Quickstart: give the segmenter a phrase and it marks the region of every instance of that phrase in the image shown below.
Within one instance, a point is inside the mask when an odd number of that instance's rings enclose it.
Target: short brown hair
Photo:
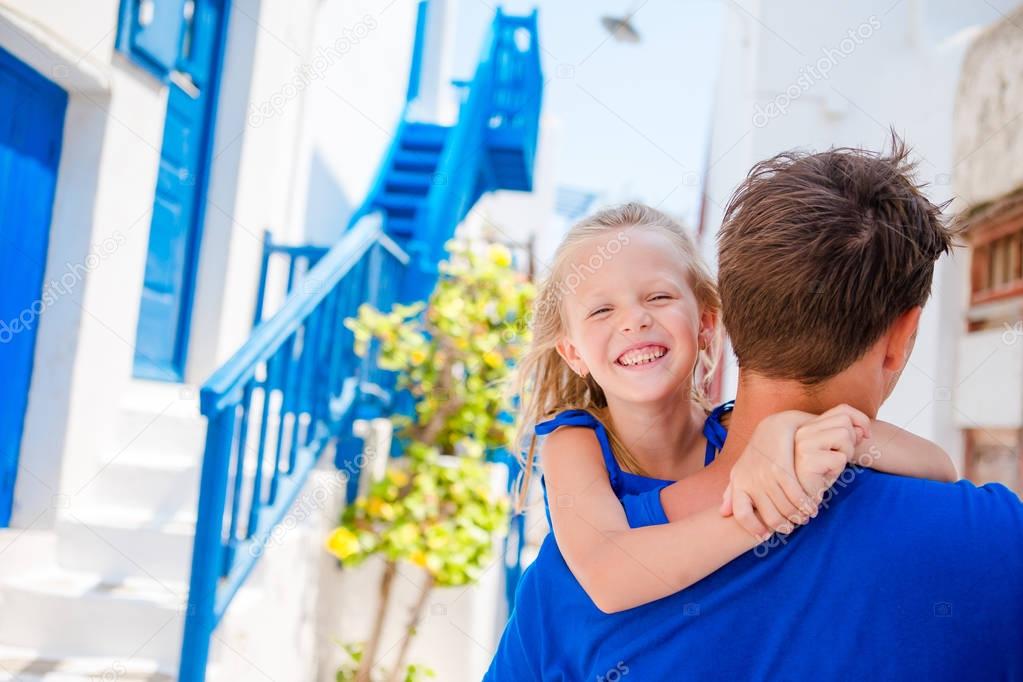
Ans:
[[[855,148],[834,148],[822,153],[787,152],[755,165],[728,204],[719,238],[719,276],[723,321],[741,368],[773,378],[797,380],[811,386],[838,374],[862,356],[903,312],[926,302],[931,288],[934,262],[952,247],[955,230],[943,223],[940,207],[928,200],[911,178],[914,167],[903,142],[893,133],[889,155]]]

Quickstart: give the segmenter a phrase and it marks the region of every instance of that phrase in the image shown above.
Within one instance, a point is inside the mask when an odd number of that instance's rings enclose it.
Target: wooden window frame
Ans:
[[[1019,297],[1023,299],[1023,205],[1018,205],[1005,212],[979,223],[970,229],[971,267],[970,304],[975,305]],[[992,270],[1008,271],[999,277],[1003,282],[991,285]],[[1002,255],[1004,262],[994,262],[994,254]]]

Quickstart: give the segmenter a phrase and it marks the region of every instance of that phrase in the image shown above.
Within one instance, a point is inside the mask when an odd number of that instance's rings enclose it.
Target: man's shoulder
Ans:
[[[907,548],[928,546],[933,552],[944,550],[951,553],[965,549],[1011,554],[1023,569],[1023,503],[1015,493],[1003,485],[995,483],[980,485],[964,480],[948,483],[882,473],[869,469],[850,468],[845,470],[824,500],[823,506],[836,506],[842,519],[836,531],[850,530],[849,521],[855,526],[875,529],[872,533],[905,543]]]
[[[850,466],[837,480],[833,490],[840,491],[843,487],[862,488],[869,495],[879,495],[906,505],[939,503],[954,504],[958,511],[1003,510],[1012,515],[1023,514],[1023,502],[1016,493],[1000,483],[988,483],[979,485],[964,479],[950,483],[885,473],[874,470]]]

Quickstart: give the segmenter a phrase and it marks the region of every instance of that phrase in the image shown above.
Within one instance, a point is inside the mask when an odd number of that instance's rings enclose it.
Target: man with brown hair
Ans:
[[[828,493],[818,518],[747,553],[690,588],[650,604],[612,615],[596,613],[583,592],[547,591],[543,580],[523,580],[518,589],[544,609],[512,616],[487,679],[785,680],[804,679],[1023,679],[1023,505],[1011,491],[997,484],[977,487],[966,481],[949,484],[883,474],[870,469],[848,468]],[[912,180],[905,147],[895,137],[891,154],[839,148],[816,154],[787,153],[757,164],[729,203],[719,239],[722,312],[739,364],[739,385],[724,447],[712,463],[694,476],[622,501],[632,527],[662,523],[718,504],[731,472],[761,419],[790,409],[818,414],[844,402],[873,417],[893,389],[912,351],[921,310],[929,295],[935,260],[951,248],[954,234]],[[569,570],[554,549],[539,574]],[[590,644],[583,655],[570,646],[582,633]]]

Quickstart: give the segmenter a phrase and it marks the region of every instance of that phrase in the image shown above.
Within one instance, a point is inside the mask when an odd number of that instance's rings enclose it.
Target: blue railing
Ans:
[[[538,136],[543,83],[537,34],[537,13],[535,9],[529,16],[517,16],[499,15],[501,22],[495,25],[494,90],[487,134],[487,145],[491,169],[501,188],[529,191],[532,187],[532,177]]]
[[[257,326],[266,316],[267,285],[275,262],[286,268],[283,294],[286,298],[297,284],[330,248],[326,246],[314,245],[290,245],[273,242],[272,232],[265,230],[263,237],[263,246],[261,259],[256,302],[254,309],[253,327]]]
[[[358,396],[389,396],[372,383],[379,371],[372,355],[361,359],[354,355],[352,343],[339,339],[345,317],[354,316],[359,305],[365,302],[386,310],[394,300],[395,287],[409,258],[384,232],[378,214],[364,218],[310,269],[304,281],[316,286],[302,286],[274,315],[258,324],[245,344],[201,387],[200,408],[208,422],[180,672],[180,680],[195,681],[204,679],[211,633],[260,557],[273,528],[281,522],[324,450],[339,434],[349,432]]]

